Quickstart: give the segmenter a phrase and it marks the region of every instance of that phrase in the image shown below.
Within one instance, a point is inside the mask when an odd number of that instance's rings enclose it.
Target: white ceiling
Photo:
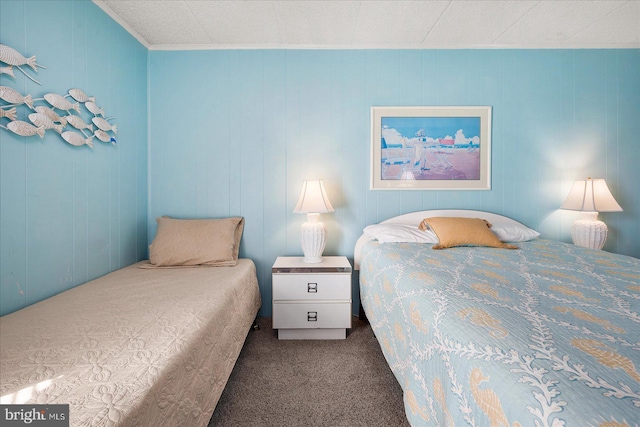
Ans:
[[[508,1],[498,0],[423,0],[419,1],[347,0],[249,0],[235,1],[213,0],[94,0],[94,2],[150,49],[338,48],[640,48],[640,0],[577,0]]]

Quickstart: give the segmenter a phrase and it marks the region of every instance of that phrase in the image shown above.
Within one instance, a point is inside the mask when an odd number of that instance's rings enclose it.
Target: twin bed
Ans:
[[[407,418],[413,426],[637,426],[640,419],[640,264],[638,259],[536,238],[538,233],[508,218],[478,211],[424,211],[400,216],[368,228],[356,244],[355,263],[360,270],[361,303],[390,367],[403,389]],[[487,219],[500,240],[514,242],[518,249],[467,246],[433,250],[438,235],[427,235],[416,227],[428,217],[471,217]]]
[[[250,259],[236,259],[243,224],[242,219],[201,223],[187,222],[166,224],[166,220],[159,220],[158,235],[151,248],[151,259],[156,263],[141,262],[117,271],[0,318],[0,398],[2,404],[70,404],[70,426],[112,425],[131,426],[207,426],[261,304],[255,265]],[[200,241],[190,249],[171,234],[176,231],[193,243],[203,231],[216,242]],[[170,251],[162,250],[163,243],[171,247]],[[194,247],[199,252],[197,257],[192,256]],[[207,248],[204,259],[202,248]]]

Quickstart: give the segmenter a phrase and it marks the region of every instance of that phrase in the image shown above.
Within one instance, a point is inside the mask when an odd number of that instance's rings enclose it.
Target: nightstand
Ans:
[[[272,267],[273,328],[278,330],[278,339],[346,339],[346,329],[351,328],[351,281],[352,267],[347,258],[342,256],[325,256],[322,263],[312,264],[303,262],[303,257],[278,257]]]

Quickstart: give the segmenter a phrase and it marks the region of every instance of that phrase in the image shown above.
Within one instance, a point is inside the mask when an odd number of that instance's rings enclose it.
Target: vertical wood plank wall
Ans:
[[[261,314],[271,315],[271,266],[278,255],[300,255],[299,228],[305,216],[292,213],[303,179],[322,178],[336,211],[322,216],[330,231],[326,254],[353,257],[353,247],[364,226],[409,211],[442,208],[481,209],[510,216],[542,232],[543,237],[570,242],[569,229],[578,214],[557,210],[575,178],[604,177],[625,212],[601,215],[611,230],[605,250],[640,257],[640,143],[640,49],[585,50],[253,50],[149,52],[90,1],[1,0],[0,5],[0,41],[45,65],[36,76],[44,85],[38,86],[17,71],[15,80],[2,73],[0,83],[39,98],[47,92],[64,93],[75,86],[95,97],[119,126],[117,147],[95,141],[95,149],[72,147],[48,130],[44,139],[19,137],[0,129],[0,316],[146,257],[148,243],[154,238],[156,216],[197,217],[246,216],[241,254],[256,261],[264,304]],[[493,107],[492,190],[486,191],[369,191],[369,108],[374,105],[489,105]],[[358,288],[354,286],[354,312],[358,307]],[[20,107],[19,119],[26,120],[26,109]]]
[[[305,216],[292,213],[303,179],[322,178],[336,212],[321,215],[330,232],[325,254],[353,256],[353,247],[363,227],[399,214],[424,209],[479,209],[510,216],[541,232],[544,238],[570,242],[570,226],[578,214],[558,209],[576,178],[604,177],[625,212],[600,215],[611,228],[606,250],[640,257],[640,142],[640,50],[293,50],[151,51],[149,66],[149,242],[155,237],[155,218],[164,214],[179,217],[221,217],[241,214],[247,220],[240,254],[256,261],[263,300],[262,315],[271,315],[271,265],[279,255],[300,255],[299,228]],[[370,107],[377,105],[492,105],[492,191],[369,191]],[[354,286],[354,313],[358,307],[357,290]]]
[[[48,93],[66,94],[69,89],[78,88],[97,99],[97,104],[114,117],[118,127],[117,146],[94,140],[94,149],[71,146],[52,130],[46,131],[45,137],[21,137],[0,128],[0,316],[147,257],[147,116],[147,49],[90,1],[17,1],[1,0],[0,5],[0,43],[8,45],[26,56],[36,55],[38,63],[48,68],[39,70],[36,77],[43,85],[34,84],[15,68],[15,79],[5,74],[0,75],[0,84],[39,98]],[[18,119],[25,121],[30,112],[24,107],[18,107]],[[7,119],[2,119],[0,123],[6,126]],[[35,74],[28,66],[25,71]]]

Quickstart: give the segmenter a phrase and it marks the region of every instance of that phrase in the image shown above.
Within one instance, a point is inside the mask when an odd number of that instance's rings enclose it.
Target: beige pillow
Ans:
[[[152,243],[149,247],[150,263],[156,266],[192,266],[196,265],[217,266],[234,266],[237,262],[240,242],[244,226],[244,218],[238,217],[219,219],[176,219],[164,216],[156,219],[158,225],[156,235]]]
[[[517,249],[517,246],[504,243],[490,230],[491,224],[484,219],[476,218],[450,217],[433,217],[426,218],[420,223],[419,228],[425,230],[430,228],[439,237],[439,243],[431,248],[436,249],[443,249],[458,246],[483,246],[512,249]]]

